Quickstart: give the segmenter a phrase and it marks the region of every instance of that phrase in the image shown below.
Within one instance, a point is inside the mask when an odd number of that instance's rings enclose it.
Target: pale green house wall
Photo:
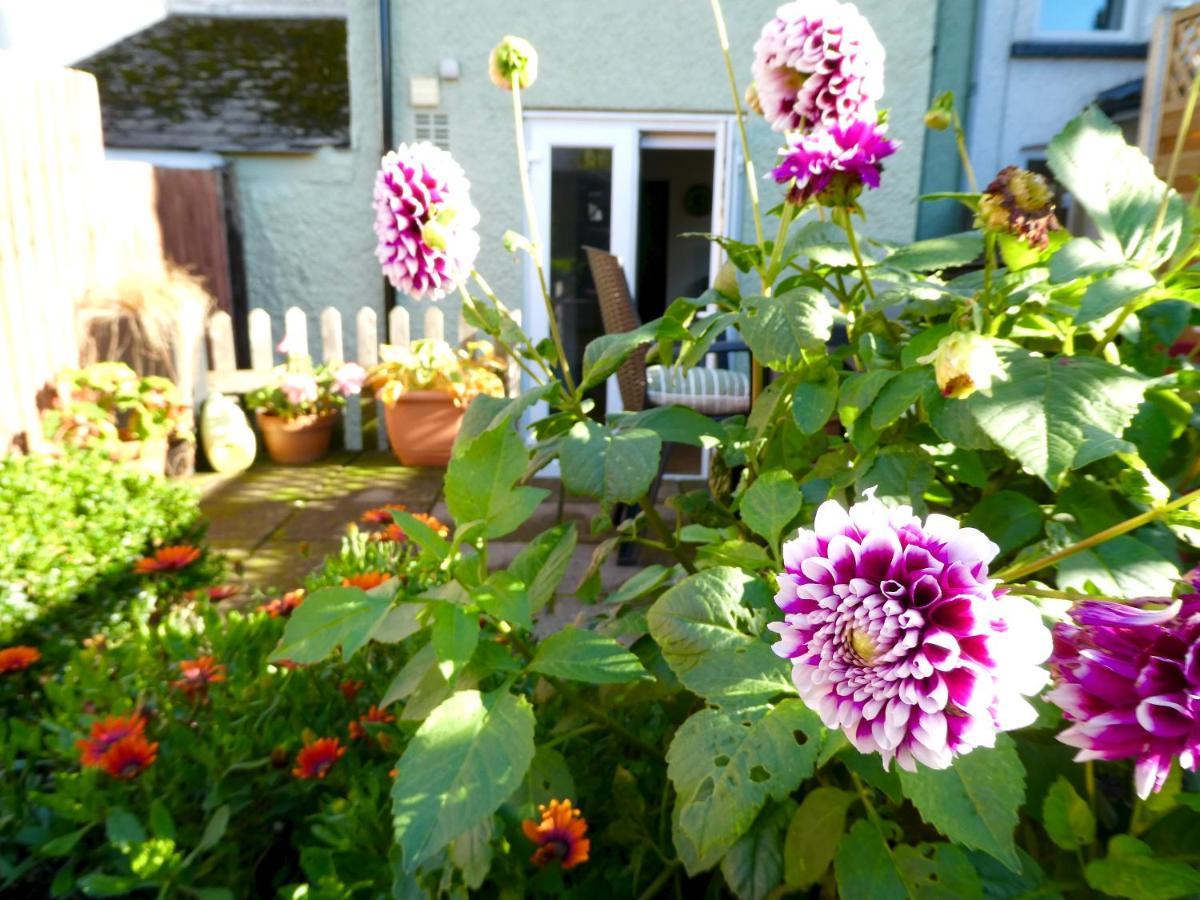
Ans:
[[[449,57],[460,62],[461,78],[441,84],[440,112],[449,114],[451,150],[467,171],[482,218],[482,252],[478,265],[501,295],[518,304],[521,269],[501,247],[500,237],[507,228],[521,229],[522,212],[512,140],[510,96],[490,84],[486,61],[491,47],[505,34],[518,34],[532,41],[540,53],[540,79],[524,98],[529,109],[654,111],[732,113],[732,104],[708,1],[700,0],[393,0],[394,100],[397,140],[412,140],[415,110],[408,103],[408,77],[437,75],[439,60]],[[924,131],[921,121],[929,98],[937,0],[862,0],[857,6],[870,18],[888,53],[885,105],[891,108],[891,135],[905,143],[901,153],[888,162],[884,187],[865,199],[871,235],[905,241],[915,236]],[[736,73],[742,88],[748,83],[753,43],[778,4],[775,0],[739,0],[725,3]],[[750,123],[751,145],[760,176],[769,171],[782,140],[758,118]],[[766,208],[782,197],[775,184],[763,181],[759,188]],[[749,211],[742,214],[743,238],[752,237]]]

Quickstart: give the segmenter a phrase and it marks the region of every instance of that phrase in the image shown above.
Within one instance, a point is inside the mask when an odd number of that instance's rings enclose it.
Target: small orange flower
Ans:
[[[172,686],[190,697],[198,693],[205,693],[209,684],[223,682],[226,678],[224,666],[215,662],[215,658],[211,656],[203,656],[193,660],[182,660],[179,664],[179,668],[182,678],[173,682]]]
[[[304,665],[288,659],[278,659],[280,660],[275,660],[273,664],[278,667],[288,670],[296,670],[304,667]]]
[[[382,542],[400,543],[408,540],[405,533],[398,524],[392,523],[371,535],[371,541]]]
[[[110,776],[123,780],[130,780],[136,777],[156,761],[158,742],[147,742],[142,735],[138,734],[123,738],[112,745],[103,756],[100,765]]]
[[[89,738],[77,740],[76,745],[81,754],[81,762],[84,767],[100,767],[106,754],[116,744],[130,737],[141,737],[144,732],[145,720],[140,714],[134,713],[128,716],[109,716],[91,723]]]
[[[180,571],[195,562],[201,555],[200,549],[187,544],[162,547],[149,556],[142,558],[136,563],[135,570],[137,574],[152,574],[174,572]]]
[[[570,800],[557,801],[552,799],[549,804],[539,806],[541,821],[527,820],[521,824],[525,835],[539,846],[530,859],[537,867],[543,867],[555,860],[559,860],[564,871],[589,860],[590,839],[585,837],[588,825],[578,809],[573,808]]]
[[[351,702],[354,700],[358,693],[365,685],[364,680],[348,679],[339,684],[339,689],[346,701]]]
[[[299,779],[324,779],[330,768],[346,751],[337,738],[321,738],[305,745],[297,754],[296,765],[292,773]]]
[[[393,577],[386,573],[377,571],[372,571],[358,574],[350,577],[344,578],[341,582],[343,586],[354,586],[366,591],[373,589]]]
[[[349,723],[349,732],[351,739],[361,739],[369,736],[369,730],[364,726],[371,725],[384,725],[396,722],[396,717],[375,705],[371,705],[367,713],[360,716],[355,720]]]
[[[0,649],[0,674],[6,674],[27,669],[41,658],[40,650],[29,646],[19,645]]]
[[[240,587],[234,584],[225,584],[208,587],[206,591],[209,600],[213,602],[217,602],[225,600],[237,595],[241,592]]]
[[[364,524],[373,525],[387,525],[394,523],[393,512],[403,512],[407,511],[407,506],[400,504],[388,504],[384,506],[369,509],[362,514],[361,520]]]
[[[288,592],[281,597],[275,598],[260,606],[260,610],[273,618],[290,616],[293,611],[302,604],[305,596],[305,589],[301,588]]]
[[[446,538],[449,534],[449,528],[434,516],[422,513],[413,514],[413,518],[431,528],[439,537]]]

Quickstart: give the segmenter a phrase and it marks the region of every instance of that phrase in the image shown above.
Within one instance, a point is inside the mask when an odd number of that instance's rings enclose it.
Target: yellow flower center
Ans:
[[[848,644],[850,649],[867,664],[871,663],[877,655],[878,649],[873,639],[867,631],[858,629],[852,628],[848,636]]]

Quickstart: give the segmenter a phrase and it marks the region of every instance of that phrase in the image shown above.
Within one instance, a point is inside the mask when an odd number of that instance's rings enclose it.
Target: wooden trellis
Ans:
[[[1185,113],[1190,87],[1200,61],[1200,3],[1164,15],[1158,27],[1148,65],[1142,117],[1150,120],[1148,148],[1158,174],[1165,179]],[[1193,115],[1173,186],[1186,196],[1191,196],[1200,177],[1200,114]]]

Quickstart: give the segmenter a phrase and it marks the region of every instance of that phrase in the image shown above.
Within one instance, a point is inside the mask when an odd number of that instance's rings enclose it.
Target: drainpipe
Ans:
[[[382,125],[382,146],[385,154],[395,146],[392,97],[391,0],[378,0],[378,13],[380,40]],[[385,316],[396,306],[396,293],[385,276],[383,284]]]

